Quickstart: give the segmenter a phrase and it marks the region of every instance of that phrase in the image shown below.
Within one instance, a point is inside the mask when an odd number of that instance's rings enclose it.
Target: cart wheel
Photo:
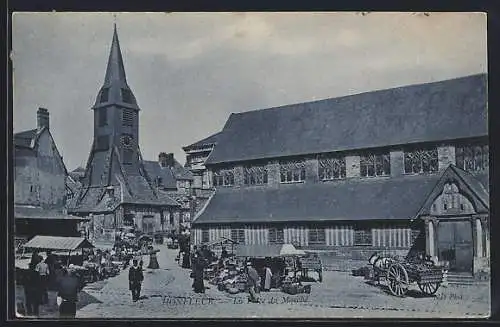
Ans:
[[[392,294],[396,296],[402,297],[406,294],[409,285],[409,281],[407,272],[403,266],[397,263],[390,265],[390,266],[387,272],[387,276],[388,286]]]
[[[439,288],[440,284],[441,283],[436,282],[434,283],[418,283],[417,282],[418,286],[423,293],[427,295],[432,295],[436,293]]]

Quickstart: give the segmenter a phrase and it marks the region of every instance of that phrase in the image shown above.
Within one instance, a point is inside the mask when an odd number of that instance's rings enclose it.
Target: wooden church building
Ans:
[[[218,138],[217,143],[204,163],[215,191],[202,209],[197,213],[192,224],[195,244],[211,241],[221,236],[229,237],[243,244],[263,244],[292,243],[306,250],[327,250],[342,258],[367,259],[375,250],[390,254],[406,255],[410,249],[424,251],[439,261],[448,263],[451,271],[476,272],[489,268],[489,161],[487,115],[487,75],[482,74],[418,85],[412,85],[317,101],[231,114]]]
[[[75,215],[92,218],[88,230],[89,237],[96,239],[113,240],[115,231],[125,226],[134,226],[138,230],[147,233],[165,232],[176,229],[180,223],[181,211],[186,210],[183,205],[173,198],[170,186],[165,186],[166,180],[162,181],[161,176],[152,175],[156,170],[169,169],[179,169],[172,158],[172,167],[163,167],[164,160],[156,163],[157,167],[142,159],[139,144],[139,117],[140,109],[133,93],[127,82],[117,31],[115,26],[104,82],[98,94],[93,108],[94,132],[92,147],[85,170],[79,181],[81,187],[73,199],[68,211]],[[183,177],[183,180],[189,181],[190,177]],[[177,186],[174,180],[173,187]]]

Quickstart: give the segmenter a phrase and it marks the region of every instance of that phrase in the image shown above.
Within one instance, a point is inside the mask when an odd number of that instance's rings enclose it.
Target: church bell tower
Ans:
[[[93,151],[97,153],[100,152],[107,152],[114,149],[125,169],[129,175],[133,175],[139,171],[139,109],[136,99],[127,82],[116,26],[115,24],[107,66],[103,85],[98,93],[95,103],[92,109],[94,112],[94,134]]]

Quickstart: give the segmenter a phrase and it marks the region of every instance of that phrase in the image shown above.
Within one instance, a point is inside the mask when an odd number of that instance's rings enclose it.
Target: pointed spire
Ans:
[[[126,84],[126,76],[118,37],[116,23],[114,23],[114,31],[112,41],[106,72],[104,84],[107,85],[111,84],[113,82],[119,81]]]
[[[114,28],[113,35],[106,71],[104,82],[97,96],[93,109],[114,104],[138,110],[140,110],[134,95],[127,83],[123,59],[120,47],[117,30],[116,22],[114,22]]]

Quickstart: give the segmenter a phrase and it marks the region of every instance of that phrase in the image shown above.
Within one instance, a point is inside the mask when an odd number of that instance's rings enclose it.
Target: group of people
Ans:
[[[60,264],[55,258],[50,251],[47,251],[45,258],[36,252],[33,253],[25,275],[24,286],[26,309],[26,314],[30,316],[33,315],[38,316],[40,312],[40,305],[49,303],[48,291],[50,287],[57,291],[57,302],[59,306],[59,313],[61,318],[71,318],[76,316],[76,304],[78,300],[79,283],[79,279]]]

